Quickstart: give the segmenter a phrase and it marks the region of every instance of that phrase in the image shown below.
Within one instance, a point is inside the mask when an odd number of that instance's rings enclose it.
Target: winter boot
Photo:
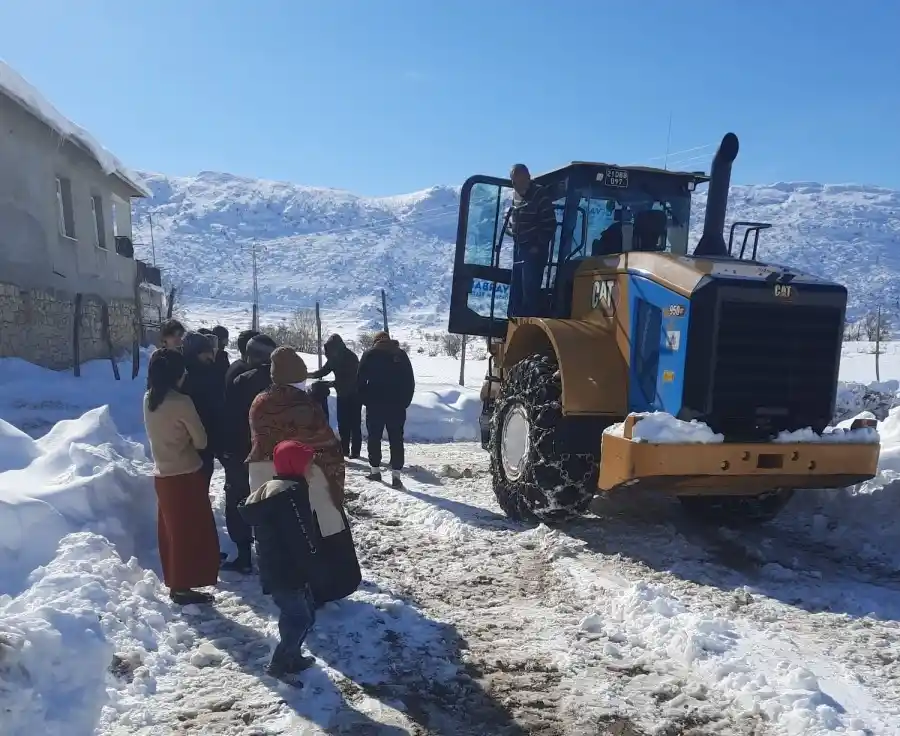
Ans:
[[[380,471],[377,467],[370,468],[370,473],[366,477],[367,480],[380,482],[382,479]]]
[[[219,568],[224,571],[235,572],[246,575],[252,573],[251,550],[250,546],[245,546],[241,545],[238,549],[235,559],[231,561],[223,562]]]
[[[214,602],[214,596],[208,593],[187,589],[189,590],[170,590],[170,597],[173,603],[177,605],[206,604]]]
[[[300,675],[315,664],[316,660],[312,657],[299,655],[291,658],[285,657],[281,657],[276,654],[268,666],[266,672],[270,676],[275,678],[293,687],[302,688],[303,684],[300,680]]]
[[[392,473],[391,487],[394,489],[403,489],[404,487],[399,471],[394,470]]]

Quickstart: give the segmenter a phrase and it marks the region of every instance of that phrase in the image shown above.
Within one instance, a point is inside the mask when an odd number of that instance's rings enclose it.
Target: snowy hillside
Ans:
[[[281,313],[320,300],[329,313],[338,310],[363,323],[374,319],[379,289],[388,289],[390,307],[400,322],[431,326],[445,324],[458,205],[458,187],[437,187],[413,194],[384,198],[365,198],[346,192],[204,172],[192,178],[145,174],[154,198],[138,204],[137,235],[139,256],[150,257],[148,215],[152,212],[157,260],[188,300],[212,297],[222,310],[228,306],[218,300],[248,303],[251,293],[250,242],[257,241],[262,309]],[[829,186],[809,183],[781,183],[769,185],[735,186],[732,190],[730,219],[772,222],[776,227],[762,237],[762,255],[769,260],[797,266],[840,281],[851,290],[851,311],[858,314],[879,301],[895,312],[900,291],[896,275],[900,268],[900,192],[856,185]],[[692,220],[695,239],[702,225],[705,192],[697,196]]]

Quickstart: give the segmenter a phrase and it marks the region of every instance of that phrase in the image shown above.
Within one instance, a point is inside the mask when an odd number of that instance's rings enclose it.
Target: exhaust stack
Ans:
[[[735,134],[727,133],[723,138],[712,162],[708,190],[703,232],[699,242],[694,251],[695,256],[712,256],[723,257],[728,255],[727,248],[723,235],[730,184],[732,165],[739,151],[739,140]]]

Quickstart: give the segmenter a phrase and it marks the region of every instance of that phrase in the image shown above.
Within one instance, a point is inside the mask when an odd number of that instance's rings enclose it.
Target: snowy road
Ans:
[[[159,650],[136,662],[123,650],[119,684],[99,728],[102,734],[319,734],[654,734],[900,734],[900,582],[888,571],[797,535],[788,524],[740,536],[691,524],[676,505],[656,498],[601,505],[602,520],[591,516],[562,531],[517,526],[500,516],[492,497],[485,456],[475,444],[411,446],[408,488],[403,492],[363,481],[361,464],[351,465],[348,504],[366,582],[358,594],[322,610],[309,647],[320,660],[299,693],[262,675],[275,630],[274,609],[253,581],[229,575],[220,586],[215,609],[170,612]],[[472,477],[452,478],[446,467],[471,470]]]

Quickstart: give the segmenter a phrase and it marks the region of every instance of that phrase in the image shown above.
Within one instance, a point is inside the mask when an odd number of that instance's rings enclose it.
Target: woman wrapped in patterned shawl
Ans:
[[[301,387],[308,374],[304,361],[292,348],[280,347],[271,353],[271,369],[272,385],[256,397],[250,409],[251,451],[247,459],[250,471],[251,488],[255,489],[274,477],[273,455],[275,447],[282,441],[295,440],[315,449],[314,462],[321,468],[328,482],[329,491],[337,506],[343,503],[345,479],[345,463],[339,440],[330,427],[318,402]]]

